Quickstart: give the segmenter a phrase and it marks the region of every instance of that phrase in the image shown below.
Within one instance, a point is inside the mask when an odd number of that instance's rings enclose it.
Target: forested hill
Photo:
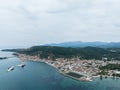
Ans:
[[[94,47],[107,48],[120,48],[120,42],[84,42],[78,41],[74,41],[72,42],[68,42],[58,43],[48,44],[45,46],[53,46],[66,47],[89,47],[87,46]]]
[[[49,46],[33,46],[33,47],[25,49],[21,49],[3,50],[6,51],[12,51],[24,54],[31,55],[38,55],[42,58],[48,58],[48,57],[56,59],[57,58],[71,58],[78,57],[82,59],[94,59],[101,60],[103,58],[108,58],[108,60],[120,60],[120,48],[110,48],[104,49],[106,48],[91,47],[77,48],[65,47],[67,48],[63,47]]]

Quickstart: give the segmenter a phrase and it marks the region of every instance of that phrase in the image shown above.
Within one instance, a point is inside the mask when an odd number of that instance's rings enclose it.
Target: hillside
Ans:
[[[30,55],[39,55],[39,56],[41,59],[50,57],[50,58],[54,59],[59,58],[71,58],[78,57],[82,59],[95,59],[99,60],[98,59],[100,60],[104,58],[108,58],[108,60],[120,60],[120,48],[111,48],[105,49],[107,48],[90,47],[78,48],[64,47],[48,46],[33,46],[33,47],[25,49],[21,49],[5,50],[3,51],[13,51],[19,53]]]

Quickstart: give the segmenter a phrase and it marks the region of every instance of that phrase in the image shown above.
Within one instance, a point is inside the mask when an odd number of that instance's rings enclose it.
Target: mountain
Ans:
[[[90,47],[88,46],[93,47],[107,48],[120,48],[120,42],[108,42],[110,43],[106,42],[86,42],[77,41],[73,42],[69,42],[57,43],[47,44],[43,46],[54,46],[67,47]]]

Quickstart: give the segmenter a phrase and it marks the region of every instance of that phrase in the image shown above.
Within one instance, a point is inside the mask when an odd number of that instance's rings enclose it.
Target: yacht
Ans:
[[[9,72],[10,71],[14,70],[14,66],[10,66],[12,67],[9,67],[7,71]]]
[[[20,65],[16,65],[23,68],[24,66],[25,68],[25,64],[18,64]]]

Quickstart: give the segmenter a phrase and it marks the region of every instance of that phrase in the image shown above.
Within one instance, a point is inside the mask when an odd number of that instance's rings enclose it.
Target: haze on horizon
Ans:
[[[120,4],[119,6],[120,1],[118,0],[0,0],[0,47],[6,46],[28,46],[44,44],[49,43],[68,42],[69,41],[94,41],[115,42],[120,42]]]

